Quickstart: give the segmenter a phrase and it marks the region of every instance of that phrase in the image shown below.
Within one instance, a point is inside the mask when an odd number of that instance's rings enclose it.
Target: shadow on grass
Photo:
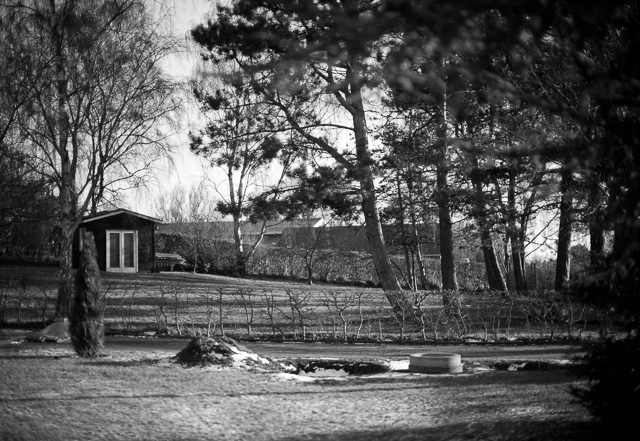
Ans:
[[[33,402],[37,403],[44,402],[86,401],[100,401],[109,399],[118,400],[136,400],[152,398],[176,399],[185,398],[190,398],[202,396],[210,396],[211,394],[204,393],[188,394],[181,394],[161,393],[155,394],[137,394],[133,395],[117,394],[93,395],[78,395],[51,397],[45,396],[38,396],[23,398],[0,398],[0,403],[26,403]],[[226,395],[230,396],[234,395]]]
[[[357,431],[325,433],[316,433],[305,438],[317,440],[332,440],[341,439],[353,441],[383,441],[435,440],[439,441],[456,440],[483,440],[528,441],[540,440],[551,441],[594,441],[609,438],[598,421],[578,422],[572,421],[568,422],[560,419],[549,419],[540,421],[516,418],[490,422],[478,422],[455,424],[447,424],[435,427],[413,428],[408,429],[398,428],[376,431]],[[289,441],[300,440],[298,436],[278,438],[282,441]]]
[[[10,355],[0,355],[0,359],[5,360],[48,360],[69,359],[76,358],[78,357],[74,354],[45,355],[21,354],[14,354]]]
[[[135,366],[145,367],[157,365],[160,360],[155,358],[143,359],[121,360],[105,358],[97,358],[93,359],[83,359],[80,364],[91,366],[121,367],[137,367]]]
[[[443,374],[418,374],[407,376],[408,371],[395,371],[399,376],[359,376],[351,377],[349,381],[326,379],[318,380],[314,383],[333,383],[347,386],[357,384],[380,384],[406,382],[414,385],[424,383],[426,387],[440,386],[445,387],[472,386],[499,385],[504,384],[515,385],[545,385],[570,384],[576,380],[576,375],[566,370],[557,370],[559,371],[541,372],[530,371],[524,372],[496,371],[492,372],[453,374],[449,375]]]

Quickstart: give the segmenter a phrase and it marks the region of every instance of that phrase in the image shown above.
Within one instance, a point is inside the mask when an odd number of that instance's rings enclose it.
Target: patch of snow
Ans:
[[[312,372],[308,372],[300,371],[298,375],[300,376],[315,377],[340,377],[349,375],[344,369],[336,370],[330,369],[318,368]]]
[[[259,362],[263,364],[270,364],[269,360],[258,355],[259,354],[237,351],[236,353],[231,355],[230,357],[234,362],[240,362],[249,359],[255,362]]]
[[[465,342],[470,343],[482,343],[483,341],[482,339],[476,338],[467,338],[466,337]]]
[[[524,362],[526,363],[516,364],[515,363],[510,365],[509,365],[507,370],[510,371],[515,371],[523,369],[526,365],[528,363]]]
[[[494,370],[486,366],[473,366],[469,368],[466,369],[471,372],[477,372],[475,373],[482,372],[488,372]]]
[[[287,373],[278,373],[274,375],[274,378],[279,381],[289,381],[308,382],[312,382],[316,381],[316,378],[312,377],[301,376],[299,375]]]
[[[387,363],[392,371],[405,371],[409,369],[409,360],[389,360]]]
[[[232,361],[232,366],[235,368],[256,368],[256,365],[251,363],[247,363],[247,360],[251,360],[255,363],[260,363],[263,365],[269,365],[272,363],[269,359],[262,357],[254,353],[250,353],[239,351],[237,353],[229,355]]]
[[[237,351],[237,352],[229,356],[234,362],[238,362],[243,361],[247,359],[251,359],[256,362],[256,354],[250,354],[245,352],[241,352]]]
[[[292,372],[297,370],[296,366],[295,366],[291,364],[285,364],[281,362],[280,361],[279,365],[281,368],[287,371]]]

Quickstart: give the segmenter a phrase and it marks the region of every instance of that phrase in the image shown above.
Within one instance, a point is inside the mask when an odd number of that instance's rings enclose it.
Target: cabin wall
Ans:
[[[132,230],[138,232],[138,272],[151,272],[155,264],[155,222],[124,214],[120,214],[106,218],[81,224],[74,235],[73,246],[73,266],[77,268],[79,264],[79,234],[81,229],[92,232],[95,239],[97,255],[96,258],[100,271],[106,271],[106,230]]]
[[[154,225],[146,226],[138,230],[138,272],[150,272],[153,270],[155,263],[155,242]]]

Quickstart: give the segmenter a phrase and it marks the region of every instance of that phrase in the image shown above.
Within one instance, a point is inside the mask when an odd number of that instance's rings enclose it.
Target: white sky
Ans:
[[[190,110],[187,105],[176,132],[171,141],[174,150],[170,158],[159,161],[156,165],[155,178],[150,181],[146,188],[128,192],[125,202],[131,210],[152,216],[156,215],[156,201],[159,195],[170,193],[174,188],[181,186],[187,190],[192,186],[196,186],[204,179],[207,174],[211,177],[212,171],[204,162],[189,151],[187,133],[198,125],[199,112],[195,108]],[[169,0],[162,3],[151,3],[159,13],[166,13],[167,9],[170,16],[168,23],[170,33],[177,38],[187,42],[190,29],[199,23],[204,22],[206,15],[215,3],[209,0]],[[178,81],[188,81],[194,70],[198,58],[197,54],[187,52],[168,58],[165,64],[167,72]],[[190,97],[184,97],[187,104]]]

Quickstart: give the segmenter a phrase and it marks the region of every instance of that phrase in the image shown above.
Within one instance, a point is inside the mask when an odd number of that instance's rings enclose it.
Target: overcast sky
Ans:
[[[131,210],[152,216],[156,216],[156,201],[159,195],[171,192],[174,188],[181,186],[188,190],[193,185],[197,186],[204,178],[207,173],[207,167],[203,167],[203,161],[199,159],[189,151],[187,133],[198,125],[198,112],[192,109],[186,111],[182,117],[177,132],[172,140],[174,151],[171,157],[156,164],[155,176],[144,189],[128,192],[126,202]],[[207,0],[168,0],[163,5],[154,3],[160,13],[169,13],[171,19],[167,21],[170,33],[186,42],[190,29],[205,20],[206,15],[215,2]],[[168,73],[180,81],[187,81],[193,73],[197,59],[197,55],[193,53],[182,53],[166,60],[165,67]],[[212,177],[209,169],[209,177]]]

